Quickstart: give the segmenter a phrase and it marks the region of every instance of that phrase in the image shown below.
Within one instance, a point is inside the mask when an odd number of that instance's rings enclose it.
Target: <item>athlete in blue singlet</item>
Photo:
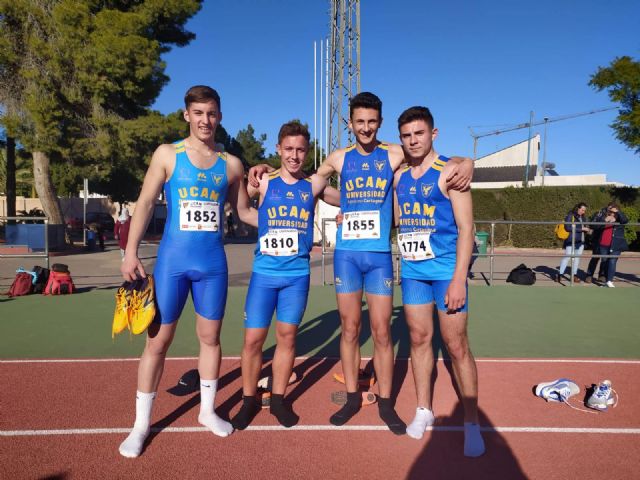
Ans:
[[[448,188],[445,179],[451,169],[450,159],[438,155],[433,148],[433,141],[438,133],[429,110],[424,107],[413,107],[400,114],[398,126],[408,166],[397,172],[394,179],[395,195],[395,214],[398,227],[398,248],[402,256],[402,291],[405,314],[411,338],[411,360],[418,404],[414,420],[407,428],[407,434],[414,438],[421,439],[426,428],[435,421],[431,408],[430,381],[434,363],[431,341],[433,333],[433,304],[436,304],[442,337],[448,349],[465,413],[465,434],[464,455],[474,457],[484,454],[484,445],[478,425],[476,365],[467,339],[467,272],[473,245],[473,216],[470,190],[458,191]]]
[[[306,179],[302,169],[309,147],[309,133],[306,127],[296,120],[285,124],[281,127],[276,148],[281,160],[281,169],[263,177],[258,188],[249,187],[249,196],[259,196],[258,223],[259,240],[256,246],[252,274],[245,304],[245,336],[241,359],[243,386],[243,404],[237,415],[232,418],[233,427],[241,430],[246,428],[261,408],[256,396],[258,378],[262,365],[262,349],[274,312],[276,313],[276,348],[273,360],[273,382],[271,396],[270,411],[284,427],[293,427],[299,419],[290,406],[283,401],[286,387],[292,371],[295,355],[295,337],[306,307],[309,285],[310,268],[309,262],[313,239],[315,199],[325,188],[327,180],[316,175]]]
[[[120,453],[127,457],[139,457],[150,430],[152,406],[163,370],[166,353],[172,341],[177,323],[189,291],[192,295],[196,312],[196,329],[200,345],[199,370],[201,382],[201,406],[198,421],[218,436],[228,436],[233,430],[231,424],[218,417],[213,410],[221,357],[219,335],[226,301],[227,281],[226,257],[222,245],[222,213],[227,197],[243,221],[250,222],[255,215],[249,209],[242,164],[238,158],[218,152],[214,141],[215,131],[222,118],[218,93],[210,87],[196,85],[186,93],[184,118],[189,123],[190,135],[183,141],[159,146],[151,160],[133,216],[121,271],[125,280],[130,281],[147,275],[137,253],[160,191],[164,187],[167,203],[168,216],[154,271],[156,287],[157,317],[149,327],[146,345],[140,361],[136,402],[136,419],[131,433],[120,446]]]

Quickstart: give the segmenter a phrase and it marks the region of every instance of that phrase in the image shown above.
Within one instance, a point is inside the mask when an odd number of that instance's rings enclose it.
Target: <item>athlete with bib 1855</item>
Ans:
[[[127,282],[147,275],[138,255],[138,247],[149,222],[160,191],[164,189],[167,202],[167,219],[154,270],[157,308],[156,317],[148,329],[147,341],[139,364],[135,422],[131,433],[120,446],[120,453],[126,457],[138,457],[141,453],[150,430],[152,407],[163,370],[166,354],[174,335],[178,320],[190,290],[196,313],[196,330],[200,346],[198,368],[201,381],[201,402],[198,420],[216,435],[227,436],[233,431],[231,424],[218,417],[213,410],[221,359],[220,330],[226,302],[228,272],[223,242],[223,216],[225,201],[229,201],[243,221],[249,222],[253,217],[249,208],[242,164],[237,157],[219,152],[214,141],[215,131],[222,118],[220,98],[215,90],[206,86],[194,86],[186,93],[184,119],[189,123],[189,137],[172,144],[159,145],[152,157],[133,216],[121,272]]]

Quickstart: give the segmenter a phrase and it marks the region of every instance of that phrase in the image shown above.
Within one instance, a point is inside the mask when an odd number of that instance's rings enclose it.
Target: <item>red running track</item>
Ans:
[[[640,478],[640,385],[636,380],[640,371],[640,361],[592,361],[478,360],[481,419],[488,453],[476,460],[463,457],[462,413],[445,362],[438,363],[433,406],[438,419],[435,428],[419,442],[406,436],[398,437],[383,428],[375,405],[363,409],[343,430],[330,426],[328,418],[338,407],[330,403],[330,393],[343,387],[330,378],[340,367],[335,359],[299,359],[295,370],[305,376],[288,391],[301,418],[298,428],[288,430],[279,427],[266,409],[257,416],[250,429],[221,439],[201,428],[197,421],[199,395],[176,397],[165,392],[186,371],[195,367],[196,359],[168,360],[154,412],[155,426],[162,431],[153,435],[140,459],[124,459],[117,451],[133,421],[137,361],[0,363],[0,461],[2,478],[213,478],[236,479],[289,478],[322,479],[345,478],[391,479],[404,478],[497,478],[501,479],[536,478],[626,479]],[[531,394],[535,383],[568,376],[583,387],[609,377],[620,397],[619,405],[605,413],[576,411],[567,405],[547,403]],[[224,360],[216,406],[219,414],[228,417],[239,409],[240,393],[239,360]],[[415,399],[410,369],[406,362],[398,362],[396,369],[397,412],[408,422],[413,418]],[[581,396],[570,399],[576,407],[584,409]]]

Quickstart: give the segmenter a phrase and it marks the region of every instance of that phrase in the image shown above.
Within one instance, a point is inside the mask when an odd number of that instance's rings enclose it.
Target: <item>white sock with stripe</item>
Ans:
[[[141,453],[146,439],[150,432],[151,415],[153,403],[156,396],[156,392],[146,393],[138,391],[136,394],[136,419],[132,431],[119,448],[120,455],[130,458],[138,457]]]
[[[228,422],[218,417],[214,410],[214,406],[215,396],[217,392],[218,379],[208,380],[200,379],[201,391],[201,398],[200,413],[198,419],[199,423],[208,428],[216,435],[223,437],[230,435],[234,430],[232,425]]]

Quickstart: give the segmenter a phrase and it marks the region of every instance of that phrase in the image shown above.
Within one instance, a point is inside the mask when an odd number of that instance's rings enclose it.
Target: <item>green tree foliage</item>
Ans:
[[[127,126],[135,127],[138,117],[154,117],[148,109],[168,79],[160,56],[174,46],[185,46],[194,36],[183,28],[186,21],[199,10],[202,0],[137,0],[128,2],[113,0],[0,0],[0,103],[3,107],[0,121],[33,155],[35,185],[44,208],[53,223],[62,223],[62,215],[52,179],[61,172],[50,168],[52,162],[66,162],[75,167],[92,166],[98,178],[108,178],[112,170],[122,170],[133,157],[125,157],[128,141]],[[149,157],[144,148],[135,149],[136,163]],[[146,135],[144,145],[157,142],[157,137]],[[137,177],[135,168],[130,176]]]
[[[628,56],[617,57],[608,67],[601,67],[591,78],[589,85],[600,91],[607,90],[611,100],[620,104],[619,114],[611,126],[614,130],[617,138],[629,148],[640,154],[640,62],[634,60]]]
[[[265,150],[264,143],[267,138],[266,134],[261,134],[257,139],[255,135],[255,130],[250,123],[246,128],[239,131],[235,137],[231,139],[227,149],[230,153],[240,158],[246,166],[251,167],[265,162]]]

